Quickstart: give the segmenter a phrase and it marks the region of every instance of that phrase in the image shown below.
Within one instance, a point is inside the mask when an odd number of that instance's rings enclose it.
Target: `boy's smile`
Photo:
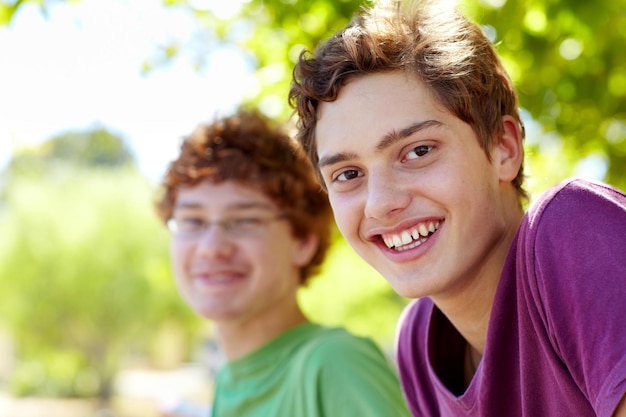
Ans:
[[[440,225],[440,221],[430,221],[428,222],[424,222],[410,229],[406,230],[399,234],[390,234],[381,236],[385,244],[391,249],[398,251],[408,250],[418,246],[426,241],[428,237],[437,231]]]

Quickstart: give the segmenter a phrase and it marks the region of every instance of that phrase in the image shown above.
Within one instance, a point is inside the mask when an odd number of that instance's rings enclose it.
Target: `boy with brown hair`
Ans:
[[[563,182],[540,196],[525,214],[523,207],[523,126],[519,115],[517,94],[495,50],[479,26],[469,21],[452,3],[432,1],[383,1],[355,16],[351,23],[317,48],[314,54],[303,53],[295,69],[290,99],[299,117],[299,138],[325,186],[341,233],[360,256],[379,271],[400,295],[418,299],[406,308],[399,325],[397,349],[402,387],[414,416],[621,416],[626,416],[626,327],[621,321],[626,315],[626,195],[608,185],[576,179]]]

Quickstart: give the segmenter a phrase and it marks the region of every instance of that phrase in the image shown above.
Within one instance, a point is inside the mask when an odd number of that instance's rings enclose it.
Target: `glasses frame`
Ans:
[[[178,225],[175,218],[171,218],[167,220],[166,225],[172,236],[177,238],[190,239],[197,239],[205,235],[213,226],[218,226],[228,237],[248,237],[257,236],[263,233],[267,225],[273,222],[278,221],[286,220],[290,217],[285,213],[280,213],[275,215],[266,217],[254,216],[245,216],[229,218],[205,222],[198,230],[185,232],[178,229]],[[245,222],[251,222],[255,224],[249,224],[246,226],[240,226]]]

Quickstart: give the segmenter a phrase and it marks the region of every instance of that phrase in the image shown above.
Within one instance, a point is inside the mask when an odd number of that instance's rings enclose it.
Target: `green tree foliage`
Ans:
[[[496,1],[490,6],[488,0],[484,4],[473,1],[465,1],[467,12],[481,23],[491,35],[520,94],[520,104],[540,126],[540,132],[530,132],[527,149],[536,174],[562,178],[594,167],[605,181],[626,189],[626,64],[626,0],[602,0],[591,2],[580,0],[541,1],[535,0],[513,1]]]
[[[133,167],[128,154],[119,147],[120,139],[96,131],[92,136],[87,133],[71,134],[56,138],[15,158],[8,168],[9,174],[0,213],[0,293],[4,294],[0,308],[0,318],[15,336],[19,360],[10,384],[16,394],[36,394],[82,396],[98,395],[105,401],[111,396],[112,382],[122,359],[131,354],[149,353],[150,342],[165,321],[174,321],[191,334],[195,321],[178,296],[171,278],[166,231],[153,213],[154,188]],[[37,161],[33,172],[14,161]],[[76,161],[75,148],[85,145],[88,150]]]
[[[17,10],[24,2],[23,0],[18,0],[14,2],[9,2],[6,0],[0,0],[0,25],[6,25],[10,23],[13,16]]]
[[[74,131],[61,134],[48,140],[41,145],[28,149],[23,149],[11,159],[8,167],[3,174],[7,176],[40,176],[47,171],[62,169],[66,167],[71,168],[82,167],[86,168],[93,167],[130,167],[134,165],[134,157],[122,138],[104,128],[100,128],[89,131]]]

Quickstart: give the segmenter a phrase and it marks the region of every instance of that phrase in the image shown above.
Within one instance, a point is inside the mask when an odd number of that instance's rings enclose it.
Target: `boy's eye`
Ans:
[[[263,221],[263,219],[255,217],[243,217],[241,218],[235,218],[224,221],[224,224],[229,228],[233,230],[254,228],[260,225]]]
[[[205,225],[204,221],[198,218],[182,218],[176,220],[177,225],[180,230],[185,231],[192,231],[202,229]]]
[[[204,229],[206,225],[204,221],[200,218],[186,217],[175,217],[167,221],[167,226],[171,232],[176,233],[192,233],[200,231]]]
[[[334,178],[334,181],[348,181],[355,178],[362,176],[362,175],[363,174],[356,170],[351,169],[342,172]]]
[[[417,159],[424,156],[430,152],[432,150],[433,146],[429,145],[419,145],[412,149],[407,153],[405,158],[408,160]]]

